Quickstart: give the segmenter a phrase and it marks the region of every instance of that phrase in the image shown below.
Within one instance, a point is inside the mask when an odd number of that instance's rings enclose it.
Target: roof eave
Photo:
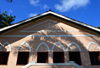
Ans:
[[[100,29],[98,29],[89,25],[82,23],[79,22],[72,19],[68,18],[64,16],[51,11],[46,12],[39,15],[33,17],[23,21],[10,26],[0,29],[0,33],[1,32],[14,27],[24,23],[35,19],[48,14],[52,14],[59,17],[67,20],[75,23],[83,26],[94,30],[98,32],[100,32]]]

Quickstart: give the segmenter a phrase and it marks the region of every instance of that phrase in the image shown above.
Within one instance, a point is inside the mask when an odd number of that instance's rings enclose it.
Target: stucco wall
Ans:
[[[0,37],[0,43],[1,45],[6,42],[9,42],[9,45],[11,45],[11,48],[12,50],[9,55],[8,64],[6,65],[0,65],[0,68],[20,68],[24,66],[25,65],[16,65],[18,53],[18,48],[22,43],[24,44],[20,47],[19,51],[23,51],[23,48],[21,47],[25,47],[26,48],[25,52],[26,51],[30,52],[29,57],[29,61],[27,62],[36,61],[37,63],[37,52],[48,52],[49,54],[48,58],[49,62],[47,63],[53,63],[53,52],[64,52],[65,62],[66,63],[70,62],[69,61],[69,58],[68,51],[78,51],[80,52],[82,64],[83,68],[100,68],[100,66],[91,66],[89,54],[89,52],[90,51],[94,51],[93,49],[94,47],[96,52],[97,51],[99,51],[99,48],[97,47],[95,48],[96,44],[95,46],[94,42],[95,43],[99,46],[100,46],[100,37],[97,36],[91,33],[86,31],[86,32],[81,29],[65,24],[65,22],[60,20],[49,17],[35,21],[33,21],[29,23],[26,25],[20,26],[19,28],[15,28],[10,31],[9,31],[5,33],[1,36]],[[4,46],[7,52],[8,51],[11,49],[8,46]],[[39,66],[36,68],[41,68],[41,67],[45,68],[43,66]],[[29,50],[29,46],[31,47],[31,51]],[[5,50],[2,47],[1,51]],[[59,68],[56,65],[54,68]],[[33,68],[36,66],[33,66],[29,68]],[[65,66],[61,66],[63,68],[67,67]],[[89,43],[91,43],[90,47],[89,48]],[[48,68],[50,68],[50,66],[45,67]],[[87,49],[88,48],[89,51],[88,52]],[[70,45],[71,45],[70,48],[69,45]],[[52,47],[55,46],[54,48]],[[69,48],[68,50],[68,46]]]

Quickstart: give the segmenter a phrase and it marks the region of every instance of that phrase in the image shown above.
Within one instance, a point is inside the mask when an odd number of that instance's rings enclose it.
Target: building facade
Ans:
[[[27,19],[20,22],[4,28],[0,29],[0,68],[100,68],[100,30],[94,27],[81,22],[75,20],[64,16],[56,13],[52,11],[49,11],[33,17]]]

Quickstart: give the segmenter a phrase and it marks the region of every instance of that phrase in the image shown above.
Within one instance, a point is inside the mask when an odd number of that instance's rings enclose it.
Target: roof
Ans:
[[[60,14],[54,12],[50,10],[46,12],[35,16],[27,19],[15,24],[5,27],[0,29],[0,32],[2,32],[6,30],[17,26],[27,22],[35,19],[49,14],[56,16],[69,21],[73,22],[77,24],[85,27],[93,30],[100,33],[100,29],[98,29],[94,27],[79,21],[69,18]]]

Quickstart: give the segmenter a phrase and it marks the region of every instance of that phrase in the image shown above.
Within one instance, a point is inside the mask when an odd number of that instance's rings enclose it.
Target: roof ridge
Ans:
[[[100,32],[100,29],[98,29],[95,27],[90,25],[77,20],[73,19],[69,17],[67,17],[63,15],[59,14],[55,12],[50,9],[51,10],[44,12],[46,13],[39,14],[35,16],[29,18],[21,21],[14,24],[0,29],[0,33],[1,32],[8,29],[19,25],[32,20],[40,17],[45,15],[50,14],[54,15],[67,20],[75,23],[89,28],[94,30]]]

